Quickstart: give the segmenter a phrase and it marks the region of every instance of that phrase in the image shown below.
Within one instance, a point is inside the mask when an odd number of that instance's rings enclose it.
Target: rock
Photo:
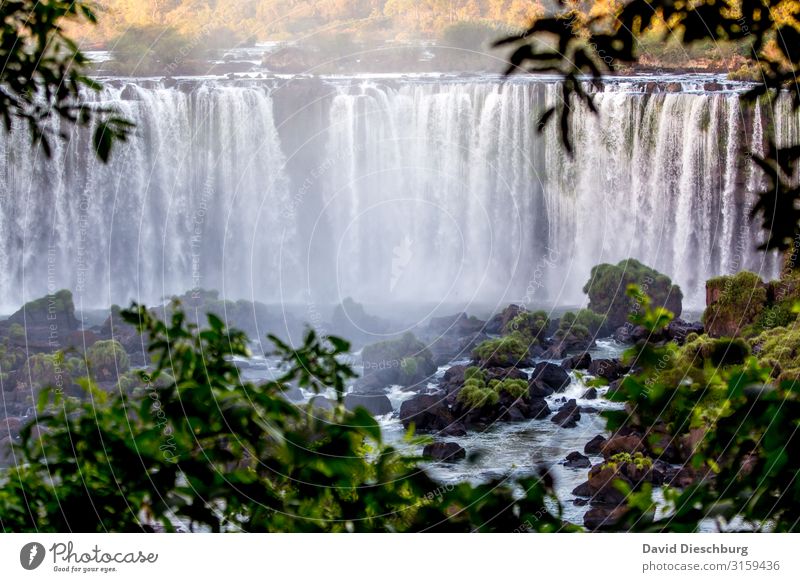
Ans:
[[[641,436],[634,433],[624,435],[617,434],[612,436],[603,443],[600,449],[600,453],[605,457],[608,458],[618,453],[627,453],[632,454],[636,452],[644,452],[646,447]]]
[[[529,383],[529,394],[531,398],[544,398],[553,394],[554,393],[553,389],[545,384],[541,380],[536,380]]]
[[[282,391],[282,395],[288,400],[292,402],[299,402],[303,400],[304,396],[302,391],[298,386],[289,385]]]
[[[481,332],[476,332],[462,337],[446,335],[435,336],[429,344],[428,348],[432,355],[434,363],[438,366],[445,365],[455,359],[471,356],[470,355],[475,348],[490,337]]]
[[[706,282],[706,307],[702,319],[707,334],[713,338],[738,336],[742,330],[757,320],[768,305],[768,285],[762,281],[757,274],[743,271],[735,275],[716,277]]]
[[[584,353],[566,358],[561,364],[562,367],[568,370],[583,370],[588,369],[592,361],[592,359],[589,353],[584,352]]]
[[[569,375],[560,365],[548,362],[540,362],[535,367],[531,377],[531,381],[538,381],[551,389],[555,392],[563,392],[570,383],[571,380]]]
[[[486,381],[511,379],[528,381],[528,374],[517,368],[489,368],[484,370]]]
[[[589,295],[589,310],[605,316],[607,325],[614,329],[618,328],[626,324],[631,314],[641,309],[634,299],[627,296],[625,291],[630,284],[635,284],[650,297],[653,307],[664,307],[673,313],[676,317],[680,316],[682,309],[682,293],[679,287],[673,284],[668,277],[634,259],[620,261],[617,265],[603,264],[593,267],[589,280],[582,290]]]
[[[551,413],[549,406],[543,398],[531,398],[531,400],[525,404],[527,408],[523,411],[527,419],[543,419],[548,417]]]
[[[425,432],[433,432],[446,431],[455,421],[454,416],[447,405],[443,394],[420,394],[402,403],[399,415],[403,425],[406,429],[413,423],[418,431]]]
[[[580,409],[577,404],[575,399],[571,399],[565,403],[550,420],[563,428],[574,428],[580,419]]]
[[[588,455],[600,455],[603,447],[607,440],[601,435],[597,435],[590,440],[584,447],[584,453]]]
[[[623,380],[622,379],[618,379],[611,382],[608,387],[605,394],[606,398],[609,398],[619,391],[621,385]]]
[[[432,355],[423,343],[418,341],[411,333],[406,333],[402,337],[366,346],[362,351],[362,358],[364,369],[364,376],[357,386],[361,392],[374,391],[396,384],[404,386],[413,386],[422,384],[438,370],[433,361]]]
[[[594,376],[603,378],[607,380],[612,381],[621,378],[626,369],[615,359],[594,359],[588,368],[588,373]]]
[[[429,332],[438,335],[450,335],[458,337],[466,336],[477,333],[483,332],[486,326],[487,322],[480,320],[475,317],[468,317],[464,312],[454,315],[431,319],[427,327]]]
[[[572,494],[581,497],[589,498],[592,494],[589,485],[588,481],[582,483],[573,489]]]
[[[345,396],[344,403],[345,407],[351,411],[360,406],[364,408],[374,416],[389,414],[393,411],[391,403],[386,395],[376,394],[349,393]]]
[[[590,388],[584,392],[581,398],[583,399],[592,400],[597,399],[598,395],[596,388],[592,387]]]
[[[679,318],[675,318],[669,323],[666,330],[667,339],[674,341],[680,345],[684,344],[688,335],[693,333],[700,335],[704,333],[704,327],[702,323],[698,322],[689,323]]]
[[[580,412],[582,413],[591,414],[595,414],[599,412],[599,409],[595,407],[585,406],[581,406],[580,408]]]
[[[613,527],[623,518],[627,511],[626,506],[618,506],[613,508],[605,507],[591,507],[584,516],[584,526],[591,531]]]
[[[589,472],[588,487],[593,501],[600,503],[616,505],[624,502],[626,496],[617,488],[615,482],[619,480],[625,482],[628,486],[632,486],[632,482],[620,469],[602,464],[594,466]]]
[[[452,462],[466,458],[466,453],[465,449],[456,443],[452,442],[435,442],[425,446],[423,452],[423,456],[439,461]]]
[[[486,333],[498,335],[502,333],[508,323],[512,320],[524,310],[523,308],[517,305],[511,304],[500,313],[494,315],[486,324],[485,329]]]
[[[589,458],[580,453],[576,451],[569,453],[566,457],[566,461],[564,464],[565,467],[574,468],[587,468],[591,467],[591,462]]]

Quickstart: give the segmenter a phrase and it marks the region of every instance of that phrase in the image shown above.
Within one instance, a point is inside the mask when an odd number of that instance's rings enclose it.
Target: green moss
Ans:
[[[604,317],[609,326],[618,327],[627,323],[630,315],[641,309],[626,293],[628,286],[634,284],[650,297],[653,307],[664,307],[678,317],[682,310],[682,293],[678,285],[673,285],[670,278],[634,259],[626,259],[616,265],[606,264],[597,265],[592,269],[590,279],[582,290],[589,295],[589,310]],[[592,320],[586,320],[580,323],[591,329]]]
[[[608,461],[603,464],[603,468],[612,468],[616,470],[620,465],[627,464],[633,464],[638,470],[650,469],[653,465],[653,459],[640,452],[636,452],[632,454],[625,452],[621,452],[610,457]]]
[[[473,356],[483,364],[490,363],[494,363],[500,365],[514,365],[527,358],[529,343],[526,342],[524,336],[517,331],[509,335],[499,338],[484,341],[473,350]]]
[[[712,278],[706,282],[707,293],[716,299],[703,312],[702,320],[709,334],[714,336],[755,335],[760,329],[749,327],[760,319],[767,304],[767,288],[757,274],[745,271],[735,275]]]
[[[767,366],[773,369],[773,375],[780,381],[789,381],[800,377],[800,330],[796,325],[789,327],[779,327],[767,330],[750,340],[754,352],[762,366]]]
[[[405,374],[408,376],[414,376],[417,372],[418,368],[418,364],[416,358],[412,357],[407,357],[402,360],[400,365],[403,372]]]
[[[504,330],[504,334],[509,335],[517,333],[528,345],[532,345],[543,338],[549,325],[549,319],[545,311],[538,311],[534,312],[524,311],[520,313],[507,324]]]
[[[116,380],[118,376],[128,371],[130,367],[129,357],[120,343],[114,340],[108,340],[97,342],[88,348],[86,352],[86,358],[93,376],[98,381],[105,381]]]
[[[483,407],[496,405],[504,392],[515,399],[522,398],[528,394],[528,386],[525,380],[507,378],[502,380],[494,379],[487,384],[484,379],[484,373],[472,374],[465,382],[458,395],[457,401],[469,409],[478,409]],[[478,370],[476,367],[471,370]]]

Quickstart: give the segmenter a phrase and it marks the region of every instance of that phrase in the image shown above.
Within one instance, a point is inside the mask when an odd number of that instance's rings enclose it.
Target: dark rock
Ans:
[[[399,415],[403,425],[407,429],[413,423],[418,431],[427,432],[433,432],[446,431],[455,421],[454,415],[448,407],[442,394],[420,394],[402,403]]]
[[[376,394],[349,393],[345,397],[344,404],[347,409],[351,411],[360,406],[364,408],[373,415],[381,415],[390,414],[393,410],[391,403],[386,395]]]
[[[577,496],[582,497],[588,498],[592,496],[588,481],[582,483],[573,489],[572,494]]]
[[[501,380],[511,379],[528,381],[528,374],[517,368],[488,368],[484,370],[486,381],[489,382],[492,380]]]
[[[592,507],[584,516],[584,526],[591,531],[614,527],[622,519],[627,511],[626,506],[618,506],[613,508],[607,507]]]
[[[555,392],[551,387],[545,384],[541,380],[536,380],[529,383],[529,394],[531,398],[543,398],[551,395]]]
[[[597,359],[592,361],[588,369],[589,374],[611,381],[618,379],[625,373],[625,369],[617,359]]]
[[[564,464],[565,467],[574,468],[587,468],[591,467],[591,463],[589,458],[576,451],[569,453],[566,457],[566,461]]]
[[[449,335],[461,337],[481,332],[483,332],[487,322],[478,319],[474,317],[469,317],[464,313],[460,313],[455,315],[431,319],[427,327],[429,332],[439,335]]]
[[[588,369],[592,361],[591,355],[585,352],[584,353],[566,358],[561,364],[561,366],[568,370],[581,370]]]
[[[535,367],[531,377],[531,381],[538,381],[550,388],[555,392],[563,392],[570,383],[570,376],[560,365],[548,362],[540,362]]]
[[[580,409],[577,404],[575,399],[571,399],[562,406],[552,418],[551,421],[564,428],[574,428],[580,419]]]
[[[494,315],[486,324],[485,329],[486,333],[498,335],[502,333],[508,323],[512,320],[524,310],[521,306],[511,304],[500,313]]]
[[[702,323],[698,322],[690,323],[678,318],[676,318],[669,323],[666,330],[667,339],[674,341],[680,345],[681,345],[685,342],[688,335],[694,333],[699,335],[704,333],[704,327]]]
[[[599,409],[595,407],[585,406],[581,406],[579,410],[583,413],[590,414],[595,414],[599,412]]]
[[[584,449],[584,453],[588,455],[600,455],[602,450],[603,445],[606,443],[606,439],[602,435],[598,435],[593,438],[585,445]]]
[[[598,395],[596,388],[592,387],[591,387],[584,392],[581,398],[583,399],[592,400],[597,399]]]
[[[408,332],[399,338],[369,345],[363,348],[362,355],[364,370],[364,378],[357,386],[360,392],[372,391],[392,385],[397,384],[404,386],[417,386],[422,384],[438,370],[433,361],[432,355],[425,345]]]
[[[435,442],[425,446],[423,452],[423,456],[440,461],[453,462],[466,458],[466,453],[465,449],[456,443],[450,442]]]

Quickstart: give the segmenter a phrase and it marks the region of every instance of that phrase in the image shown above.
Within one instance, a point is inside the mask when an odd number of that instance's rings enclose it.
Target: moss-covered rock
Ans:
[[[503,335],[519,334],[520,337],[529,344],[541,343],[544,338],[550,323],[547,313],[543,311],[529,312],[531,311],[522,311],[504,326]]]
[[[63,328],[63,332],[72,331],[78,329],[78,322],[75,316],[75,311],[72,294],[69,290],[60,290],[53,294],[28,302],[19,310],[10,316],[8,320],[10,324],[18,324],[24,326],[57,325]]]
[[[744,271],[735,275],[712,278],[706,282],[706,307],[702,319],[707,334],[713,337],[729,337],[752,334],[751,327],[760,320],[763,312],[768,306],[768,287],[757,274]]]
[[[589,295],[589,310],[604,317],[607,325],[616,328],[625,324],[631,314],[636,312],[641,308],[626,293],[628,285],[637,284],[651,299],[653,307],[664,307],[678,317],[682,310],[682,293],[678,285],[673,285],[670,278],[634,259],[626,259],[616,265],[606,264],[597,265],[592,269],[590,279],[582,290]]]
[[[420,383],[435,373],[437,368],[433,361],[432,355],[425,345],[409,332],[398,338],[369,345],[363,348],[362,355],[364,370],[363,376],[359,383],[359,389],[363,391],[375,391],[394,384],[409,386]]]
[[[754,355],[758,358],[760,365],[772,367],[772,375],[780,381],[795,381],[800,380],[800,329],[796,324],[789,327],[779,327],[767,330],[750,340]]]
[[[505,368],[510,367],[530,367],[532,364],[529,358],[529,349],[532,345],[520,332],[514,332],[509,335],[484,341],[473,350],[473,358],[477,364],[484,368],[497,367]]]
[[[114,381],[130,370],[130,360],[122,345],[118,342],[114,340],[106,340],[97,342],[87,349],[86,354],[86,360],[88,361],[92,376],[96,381],[101,382]]]

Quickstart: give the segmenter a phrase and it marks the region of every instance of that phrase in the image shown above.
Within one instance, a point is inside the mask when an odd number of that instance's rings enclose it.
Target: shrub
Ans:
[[[129,357],[120,343],[115,340],[107,340],[105,341],[98,341],[88,348],[86,352],[86,358],[93,377],[98,381],[109,381],[116,380],[118,376],[128,371],[130,367]]]
[[[158,321],[144,306],[124,313],[126,320],[147,336],[155,369],[148,371],[148,392],[106,394],[85,382],[92,402],[65,401],[55,393],[35,432],[32,424],[22,429],[16,455],[22,460],[0,477],[0,529],[15,532],[102,532],[151,531],[157,525],[166,530],[248,531],[253,532],[512,531],[528,521],[536,531],[564,530],[562,519],[542,507],[559,507],[548,481],[541,474],[511,482],[505,477],[477,486],[461,482],[445,489],[411,458],[383,442],[380,425],[362,408],[349,413],[343,406],[345,389],[354,372],[340,361],[350,346],[335,336],[322,341],[309,329],[301,345],[292,347],[272,336],[284,375],[258,386],[243,381],[232,359],[250,356],[246,334],[226,328],[219,318],[209,315],[209,326],[201,331],[188,322],[183,310],[175,309],[169,322]],[[337,402],[330,416],[322,420],[281,396],[290,383],[315,393],[332,390]]]

